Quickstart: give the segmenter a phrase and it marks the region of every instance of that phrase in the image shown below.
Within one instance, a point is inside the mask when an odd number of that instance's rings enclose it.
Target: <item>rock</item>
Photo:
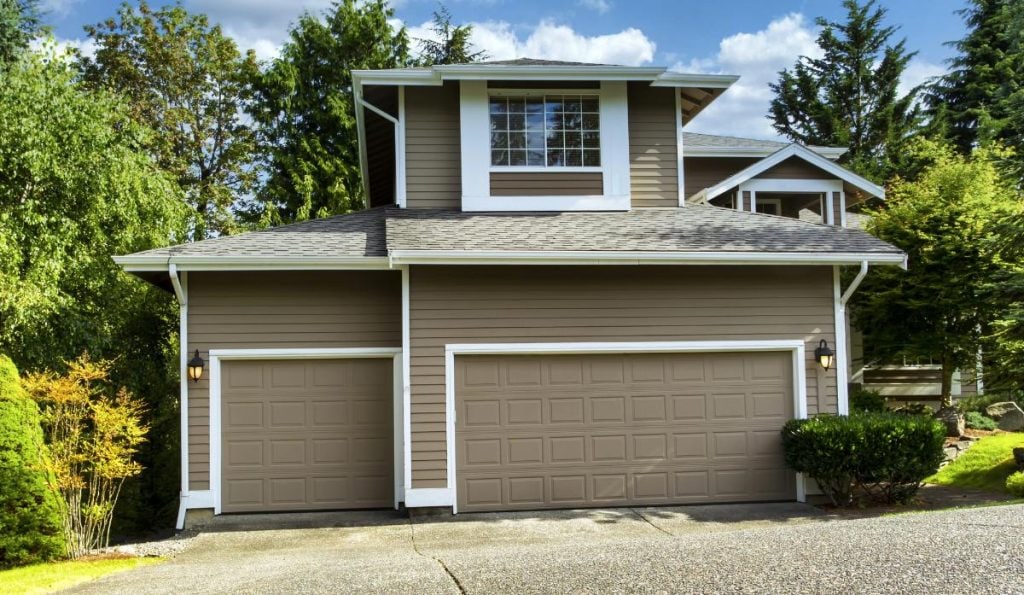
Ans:
[[[942,422],[945,428],[946,436],[951,437],[960,437],[966,429],[964,416],[960,414],[956,409],[950,407],[941,409],[936,413],[935,418]]]
[[[991,405],[986,408],[986,415],[999,422],[999,429],[1006,431],[1019,431],[1024,430],[1024,411],[1014,402],[1002,402]]]
[[[944,449],[945,459],[950,462],[956,459],[960,455],[960,451],[955,447],[949,447]]]
[[[1017,447],[1013,449],[1013,454],[1015,462],[1019,470],[1024,471],[1024,447]]]

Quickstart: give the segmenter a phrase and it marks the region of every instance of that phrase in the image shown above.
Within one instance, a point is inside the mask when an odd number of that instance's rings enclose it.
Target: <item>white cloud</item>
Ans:
[[[331,0],[292,0],[285,2],[278,0],[185,0],[186,7],[193,12],[207,14],[212,22],[221,24],[226,34],[233,37],[241,50],[253,49],[259,59],[265,60],[276,57],[287,38],[290,25],[294,24],[304,12],[318,14],[331,6]]]
[[[759,138],[774,138],[778,137],[766,117],[772,94],[767,84],[776,80],[778,71],[792,66],[801,55],[820,57],[820,50],[815,42],[817,32],[801,14],[793,13],[770,22],[765,29],[752,33],[743,32],[727,37],[720,42],[719,51],[714,57],[695,59],[686,64],[678,63],[672,68],[681,71],[735,74],[742,78],[698,116],[687,130]]]
[[[902,95],[919,85],[927,82],[931,79],[946,73],[946,68],[941,65],[929,62],[918,58],[914,58],[908,63],[898,88],[898,93]]]
[[[40,11],[45,15],[52,15],[61,18],[67,17],[75,6],[81,0],[43,0],[39,5]]]
[[[30,46],[33,50],[38,51],[47,47],[51,46],[59,56],[75,50],[82,56],[91,58],[94,57],[97,48],[95,43],[91,38],[79,39],[54,39],[47,37],[41,37],[33,40]]]
[[[612,3],[607,0],[578,0],[577,4],[583,7],[594,11],[600,14],[606,14],[612,7]]]
[[[470,41],[473,51],[485,51],[489,60],[506,60],[525,57],[544,59],[628,65],[638,65],[652,62],[657,45],[641,31],[634,28],[628,28],[617,33],[593,36],[584,36],[574,31],[571,27],[544,20],[521,34],[509,23],[502,21],[492,21],[468,23],[473,27]],[[424,39],[436,40],[429,21],[420,25],[406,26],[415,49],[417,40]],[[396,28],[402,25],[400,20],[392,20],[392,26]]]

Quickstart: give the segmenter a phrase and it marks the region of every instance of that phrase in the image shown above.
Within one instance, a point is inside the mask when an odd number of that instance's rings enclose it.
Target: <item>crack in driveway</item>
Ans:
[[[416,543],[415,530],[415,524],[410,517],[409,523],[411,539],[411,543],[415,552],[420,556],[435,561],[452,581],[461,594],[465,595],[467,592],[458,578],[440,558],[428,555],[421,551]]]

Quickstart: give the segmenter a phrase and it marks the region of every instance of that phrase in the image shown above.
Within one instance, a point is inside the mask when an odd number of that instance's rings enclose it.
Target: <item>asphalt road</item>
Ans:
[[[832,519],[813,508],[794,504],[780,504],[465,515],[408,520],[391,513],[342,513],[319,515],[228,517],[195,537],[168,562],[110,576],[76,588],[78,593],[281,593],[285,592],[432,593],[665,593],[1024,593],[1024,504],[856,519]]]

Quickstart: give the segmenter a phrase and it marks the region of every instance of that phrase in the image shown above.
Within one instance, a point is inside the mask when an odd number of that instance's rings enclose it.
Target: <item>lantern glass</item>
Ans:
[[[827,371],[833,366],[835,359],[834,353],[828,346],[826,341],[823,339],[819,342],[819,346],[815,349],[815,356],[820,366],[826,371]]]
[[[204,365],[203,359],[199,355],[199,353],[197,349],[194,356],[188,363],[188,377],[195,382],[198,382],[202,376]]]

